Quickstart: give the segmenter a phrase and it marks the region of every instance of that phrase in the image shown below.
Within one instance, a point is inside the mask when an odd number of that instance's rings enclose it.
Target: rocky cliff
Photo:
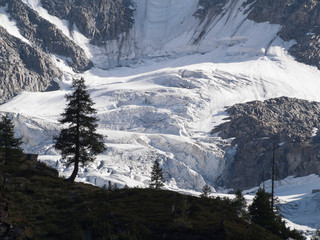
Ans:
[[[281,24],[282,28],[278,35],[286,41],[295,40],[296,44],[291,47],[290,52],[298,61],[308,64],[316,66],[320,69],[320,46],[319,42],[320,36],[320,2],[316,0],[267,0],[259,0],[255,1],[249,0],[245,4],[251,4],[250,13],[248,18],[258,22],[264,22],[268,21],[275,24]]]
[[[244,104],[238,104],[226,109],[230,116],[228,121],[215,128],[212,133],[218,133],[223,138],[234,138],[232,144],[237,146],[237,150],[232,164],[228,167],[220,180],[220,184],[230,188],[249,188],[257,185],[266,180],[271,179],[273,152],[275,153],[275,175],[276,179],[283,179],[288,176],[292,175],[297,176],[303,176],[315,173],[320,175],[320,135],[318,131],[320,120],[320,103],[284,97],[267,100],[263,102],[255,101]]]
[[[20,32],[31,44],[33,48],[39,48],[45,53],[50,53],[59,55],[71,59],[68,63],[75,71],[84,71],[89,69],[92,65],[92,64],[88,59],[83,50],[78,46],[51,23],[44,19],[39,16],[35,11],[31,9],[19,0],[9,1],[5,0],[1,0],[0,3],[2,5],[7,5],[7,11],[10,15],[12,19],[16,21]]]
[[[16,38],[9,34],[4,29],[0,27],[0,103],[11,98],[23,90],[30,91],[43,91],[47,89],[51,86],[56,86],[53,81],[53,77],[58,77],[61,73],[54,65],[46,54],[40,48],[34,48],[21,40]]]
[[[82,0],[41,0],[42,5],[49,13],[62,19],[68,20],[70,24],[70,28],[77,27],[81,33],[91,40],[91,43],[98,45],[102,45],[106,40],[114,40],[121,34],[129,31],[132,27],[134,22],[133,17],[134,8],[131,0],[115,0],[117,1],[103,0],[92,1]]]
[[[5,101],[11,98],[23,90],[32,91],[43,91],[51,88],[56,89],[58,85],[52,80],[60,77],[62,73],[53,63],[50,57],[51,54],[56,54],[70,59],[69,64],[75,71],[83,71],[90,68],[92,64],[85,55],[83,50],[72,41],[65,36],[51,23],[43,19],[34,11],[18,0],[9,1],[5,0],[0,0],[0,6],[6,7],[7,14],[15,21],[19,29],[20,33],[28,42],[22,40],[10,34],[3,28],[0,29],[1,47],[1,64],[0,69],[1,79],[0,84],[2,92],[0,96],[0,103]]]
[[[20,0],[0,0],[0,7],[4,7],[11,20],[15,21],[20,33],[28,42],[22,40],[8,33],[5,29],[0,27],[0,57],[1,61],[0,70],[1,79],[0,84],[1,89],[0,102],[1,103],[11,98],[24,90],[31,91],[44,91],[48,89],[55,89],[59,86],[52,79],[60,77],[62,73],[54,64],[50,57],[53,54],[66,59],[70,67],[76,72],[82,72],[90,69],[93,65],[86,55],[83,49],[78,46],[75,42],[66,36],[54,25],[48,21],[40,17],[38,13],[33,10]],[[93,43],[98,45],[107,40],[112,39],[131,28],[133,22],[132,18],[133,8],[129,0],[119,1],[108,1],[104,0],[91,2],[85,1],[57,1],[43,0],[41,3],[51,14],[63,19],[69,20],[70,26],[70,32],[75,25],[84,35],[91,39]]]

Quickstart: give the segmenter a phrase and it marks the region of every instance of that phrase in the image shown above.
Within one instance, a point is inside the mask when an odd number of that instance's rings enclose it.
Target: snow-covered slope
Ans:
[[[23,0],[41,16],[54,24],[83,49],[96,66],[83,74],[75,74],[58,55],[51,57],[65,74],[63,79],[58,82],[61,90],[39,93],[24,92],[0,107],[0,111],[9,112],[16,124],[18,134],[23,138],[25,151],[41,154],[39,159],[59,169],[60,173],[66,176],[71,173],[72,168],[65,168],[58,153],[52,146],[52,137],[57,134],[60,127],[57,120],[65,105],[64,95],[70,92],[71,79],[81,77],[85,78],[100,119],[99,132],[103,134],[108,148],[96,161],[80,170],[77,180],[91,183],[101,186],[111,181],[121,186],[148,186],[152,162],[156,159],[160,159],[166,178],[166,187],[175,190],[184,189],[200,191],[205,183],[215,186],[225,166],[231,162],[236,149],[231,142],[209,134],[210,130],[223,121],[226,116],[223,107],[256,99],[261,100],[273,97],[286,96],[320,101],[320,72],[315,68],[296,62],[286,51],[294,42],[285,42],[276,35],[282,26],[265,23],[256,23],[246,18],[248,13],[242,6],[243,1],[228,1],[221,13],[209,14],[205,20],[201,21],[192,15],[198,8],[196,0],[136,0],[135,25],[130,32],[100,47],[90,45],[88,40],[75,29],[71,34],[66,29],[68,23],[49,15],[42,7],[39,0]],[[6,20],[2,27],[9,27],[15,24]],[[20,37],[16,29],[7,32]],[[121,67],[107,68],[119,64],[126,64]]]
[[[304,231],[309,240],[313,233],[314,234],[315,230],[320,228],[320,217],[319,213],[320,199],[320,177],[315,174],[304,177],[297,178],[290,176],[280,181],[275,181],[275,194],[277,197],[277,205],[280,209],[280,213],[287,219],[287,224],[289,227]],[[250,202],[252,196],[258,188],[254,188],[243,192]],[[261,184],[259,187],[264,188],[267,192],[271,192],[271,182],[270,180]]]
[[[169,0],[135,0],[136,7],[135,22],[133,29],[127,34],[120,36],[120,40],[111,41],[107,42],[105,47],[100,49],[104,56],[94,54],[92,60],[96,65],[102,68],[106,68],[117,65],[126,65],[141,61],[141,59],[148,59],[158,57],[175,57],[199,53],[203,54],[214,51],[214,53],[209,61],[222,62],[226,61],[226,57],[234,60],[251,57],[256,57],[267,52],[270,46],[273,42],[278,40],[277,35],[280,29],[280,25],[272,25],[267,23],[257,24],[252,21],[246,19],[249,12],[245,13],[247,9],[242,7],[244,1],[226,1],[227,3],[220,13],[216,12],[208,14],[205,20],[201,20],[193,16],[197,9],[198,5],[198,1],[192,0],[177,0],[173,1]],[[287,46],[293,43],[286,43]]]

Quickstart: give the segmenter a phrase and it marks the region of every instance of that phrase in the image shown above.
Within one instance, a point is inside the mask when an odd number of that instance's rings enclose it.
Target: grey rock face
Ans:
[[[30,45],[12,36],[4,29],[0,28],[0,78],[0,104],[24,90],[33,91],[40,91],[57,89],[58,85],[52,80],[56,77],[60,77],[61,73],[50,60],[49,54],[56,54],[71,60],[68,60],[68,64],[77,72],[82,72],[90,69],[93,65],[91,61],[86,56],[84,51],[52,24],[46,20],[41,18],[36,12],[31,9],[20,0],[0,0],[0,6],[7,6],[7,11],[11,18],[16,22],[21,35],[25,37],[30,43]],[[70,24],[70,31],[75,26],[86,36],[91,39],[93,43],[98,45],[109,39],[114,39],[123,32],[127,32],[132,26],[133,22],[133,8],[131,0],[100,0],[96,1],[78,0],[41,0],[43,6],[52,14],[60,18],[69,20]]]
[[[263,22],[268,21],[275,24],[281,24],[283,27],[279,34],[284,40],[296,40],[297,44],[291,47],[290,52],[298,61],[308,64],[316,66],[320,69],[320,45],[319,41],[320,37],[320,2],[316,0],[267,0],[259,0],[255,1],[249,0],[245,4],[249,4],[253,3],[249,18],[257,22]]]
[[[47,9],[49,13],[58,17],[69,21],[72,28],[74,24],[79,30],[83,34],[91,40],[91,43],[98,45],[102,44],[106,41],[116,39],[119,34],[129,31],[132,27],[134,22],[133,19],[133,15],[134,9],[131,0],[98,0],[94,1],[82,0],[41,0],[43,7]]]
[[[79,72],[87,70],[92,67],[92,63],[88,59],[85,54],[83,50],[72,41],[64,35],[62,32],[49,22],[47,20],[43,19],[35,12],[20,1],[18,0],[0,0],[0,5],[4,5],[7,4],[8,8],[8,12],[15,21],[17,21],[17,25],[19,28],[21,34],[27,39],[35,46],[39,47],[45,52],[53,53],[62,56],[73,59],[68,63],[74,70]]]
[[[91,62],[87,59],[82,49],[77,46],[60,32],[57,28],[47,21],[39,17],[34,11],[29,8],[19,0],[0,0],[0,6],[7,6],[8,12],[12,18],[16,21],[21,34],[30,41],[30,45],[11,35],[4,29],[0,27],[0,57],[1,61],[0,70],[0,88],[1,86],[0,104],[13,97],[24,90],[29,91],[44,91],[48,89],[57,89],[57,84],[52,80],[61,76],[60,70],[52,63],[48,53],[52,53],[71,58],[70,65],[77,71],[82,71],[87,69],[91,66]]]
[[[8,34],[6,30],[0,27],[0,103],[1,103],[11,98],[23,90],[30,91],[44,91],[51,85],[55,85],[52,83],[53,77],[58,77],[61,73],[52,63],[48,56],[41,51],[41,49],[35,48]]]
[[[0,68],[0,88],[1,86],[0,103],[1,103],[11,98],[23,90],[32,91],[42,91],[56,89],[57,85],[52,79],[61,76],[61,72],[54,65],[51,61],[48,54],[52,53],[72,59],[68,62],[75,72],[81,72],[87,70],[92,67],[92,63],[88,59],[83,50],[67,37],[58,29],[49,22],[42,18],[35,12],[24,4],[19,0],[0,0],[0,6],[7,6],[7,11],[10,15],[12,19],[16,21],[20,32],[31,44],[31,46],[7,33],[5,29],[0,28],[0,59],[1,63]],[[69,9],[68,15],[70,18],[71,22],[77,23],[77,27],[98,42],[126,30],[127,22],[119,19],[120,17],[124,17],[129,13],[123,10],[124,6],[130,7],[129,1],[103,1],[86,3],[87,1],[78,2],[74,1],[52,1],[58,4],[53,6],[58,16],[64,14],[64,9]],[[92,27],[93,25],[99,29],[99,35]],[[108,29],[103,32],[102,28],[108,25]],[[91,12],[86,9],[87,5],[90,6]],[[51,1],[43,1],[48,4]],[[107,23],[111,18],[113,21]]]
[[[264,102],[255,101],[244,104],[239,104],[229,108],[227,111],[230,115],[230,121],[222,124],[212,131],[221,133],[218,134],[223,138],[235,138],[232,143],[237,146],[237,151],[233,162],[226,171],[220,180],[220,184],[229,188],[242,189],[253,187],[266,180],[271,179],[273,151],[273,147],[275,143],[275,171],[276,179],[282,179],[290,175],[303,176],[315,173],[320,175],[320,134],[315,132],[315,128],[319,128],[320,118],[320,103],[283,97],[276,99],[271,99]]]

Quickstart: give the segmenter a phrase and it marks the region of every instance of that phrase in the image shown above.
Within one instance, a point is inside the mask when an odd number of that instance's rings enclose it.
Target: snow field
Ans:
[[[305,233],[309,240],[315,231],[315,230],[320,228],[320,216],[319,212],[320,202],[320,192],[313,192],[313,190],[320,190],[320,176],[313,174],[308,176],[295,178],[294,176],[290,176],[285,179],[279,181],[275,181],[275,195],[277,196],[279,203],[280,213],[286,218],[287,226],[306,232]],[[271,180],[261,183],[260,187],[264,187],[267,192],[271,192]],[[259,188],[252,188],[254,189],[247,190],[242,193],[246,194],[252,194]]]

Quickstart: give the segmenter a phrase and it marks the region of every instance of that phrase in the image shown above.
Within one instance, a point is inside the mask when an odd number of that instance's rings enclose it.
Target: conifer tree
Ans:
[[[249,214],[250,212],[252,222],[253,222],[266,228],[270,230],[273,226],[274,218],[275,220],[276,216],[271,206],[271,194],[267,192],[266,193],[264,189],[259,188],[254,199],[252,203],[249,207]]]
[[[272,195],[268,193],[263,189],[259,188],[254,199],[252,203],[249,207],[249,213],[251,216],[251,221],[267,229],[276,235],[284,239],[290,239],[301,240],[305,239],[302,234],[295,230],[291,230],[286,227],[285,223],[282,219],[280,215],[276,214],[274,211],[271,203]]]
[[[163,182],[164,180],[162,170],[160,167],[158,160],[155,160],[153,165],[152,168],[151,177],[150,188],[160,189],[163,185],[164,186]]]
[[[21,146],[22,142],[20,138],[16,138],[14,135],[14,126],[12,120],[6,115],[5,115],[1,117],[0,126],[0,158],[4,158],[5,164],[9,164],[21,160],[23,156],[23,152]]]
[[[62,119],[59,120],[60,123],[68,126],[62,129],[59,135],[54,137],[55,148],[61,151],[62,158],[67,160],[67,166],[74,164],[74,169],[71,175],[66,181],[74,182],[78,172],[80,163],[84,165],[95,160],[95,155],[102,153],[106,148],[103,142],[103,136],[97,133],[96,134],[97,123],[98,119],[94,115],[96,114],[96,110],[92,107],[94,103],[93,103],[88,92],[83,78],[76,80],[74,78],[72,87],[75,89],[73,93],[66,95],[67,102],[67,106],[62,114]]]
[[[237,212],[240,216],[244,216],[246,212],[246,200],[243,195],[241,191],[242,190],[237,190],[235,194],[235,198],[232,200],[232,204],[236,210]]]

